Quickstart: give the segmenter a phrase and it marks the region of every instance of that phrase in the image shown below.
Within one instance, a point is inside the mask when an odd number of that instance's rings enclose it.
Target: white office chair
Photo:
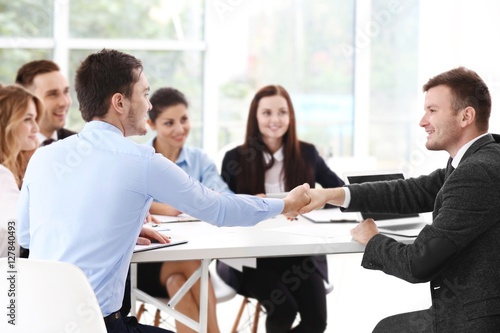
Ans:
[[[4,311],[3,318],[0,322],[0,332],[29,332],[46,333],[76,331],[82,332],[105,333],[106,329],[101,310],[93,290],[84,273],[77,267],[69,263],[17,258],[13,269],[5,258],[0,258],[0,302]],[[15,288],[15,312],[16,326],[6,323],[9,318],[5,316],[6,307],[11,301],[8,291],[15,280]],[[16,279],[8,280],[12,270],[16,272]]]

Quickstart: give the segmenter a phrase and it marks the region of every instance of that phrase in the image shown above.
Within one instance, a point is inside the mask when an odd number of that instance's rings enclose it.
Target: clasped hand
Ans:
[[[345,192],[342,188],[320,189],[310,189],[308,185],[304,184],[292,190],[287,198],[293,199],[291,196],[293,192],[299,198],[303,198],[308,197],[309,199],[305,205],[296,210],[294,209],[287,213],[283,213],[285,216],[294,218],[299,214],[304,214],[316,209],[323,207],[327,203],[328,203],[338,206],[343,206],[345,199]],[[351,234],[354,240],[366,246],[368,242],[374,235],[378,234],[378,229],[373,219],[368,219],[360,222],[356,227],[351,230]]]
[[[298,186],[291,191],[284,200],[285,206],[282,212],[287,218],[292,219],[299,215],[299,209],[309,204],[311,200],[309,193],[310,188],[309,184],[305,183],[305,184]]]

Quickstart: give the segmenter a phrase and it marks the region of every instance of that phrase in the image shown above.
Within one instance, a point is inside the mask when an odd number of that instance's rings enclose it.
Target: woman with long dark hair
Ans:
[[[313,188],[316,182],[327,188],[343,186],[343,182],[334,172],[330,170],[313,145],[298,140],[296,128],[295,112],[289,95],[285,89],[278,85],[270,85],[258,90],[251,103],[248,117],[245,141],[243,145],[227,152],[222,163],[222,176],[233,192],[255,195],[263,195],[271,193],[290,191],[295,187],[306,182]],[[326,307],[326,295],[324,281],[328,281],[326,256],[316,256],[272,258],[257,258],[257,268],[244,267],[241,273],[219,261],[217,269],[220,276],[240,294],[258,299],[267,311],[266,332],[323,332],[326,327],[327,314]],[[302,320],[296,327],[291,329],[298,312]]]

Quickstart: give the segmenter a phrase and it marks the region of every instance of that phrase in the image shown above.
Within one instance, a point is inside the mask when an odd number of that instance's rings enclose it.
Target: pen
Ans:
[[[165,221],[161,221],[160,223],[168,223],[185,222],[197,222],[201,220],[197,219],[179,219],[181,220]]]
[[[171,229],[167,228],[163,228],[158,230],[156,231],[171,231]],[[163,226],[161,226],[156,224],[151,227],[155,228],[159,228]]]

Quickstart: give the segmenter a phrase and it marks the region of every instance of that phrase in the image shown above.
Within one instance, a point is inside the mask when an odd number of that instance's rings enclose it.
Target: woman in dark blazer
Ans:
[[[334,172],[330,170],[313,145],[297,140],[296,123],[293,106],[289,95],[283,87],[271,85],[260,89],[253,99],[250,107],[244,144],[227,152],[223,160],[221,174],[231,190],[237,193],[265,196],[265,193],[286,192],[306,182],[313,188],[316,182],[325,187],[338,187],[345,184]],[[327,314],[326,309],[326,295],[324,281],[328,281],[326,256],[318,256],[271,258],[257,258],[257,268],[244,267],[242,273],[220,262],[217,266],[219,275],[240,294],[258,299],[267,311],[266,332],[289,332],[297,314],[300,313],[301,321],[292,331],[297,332],[323,332],[326,327]]]

